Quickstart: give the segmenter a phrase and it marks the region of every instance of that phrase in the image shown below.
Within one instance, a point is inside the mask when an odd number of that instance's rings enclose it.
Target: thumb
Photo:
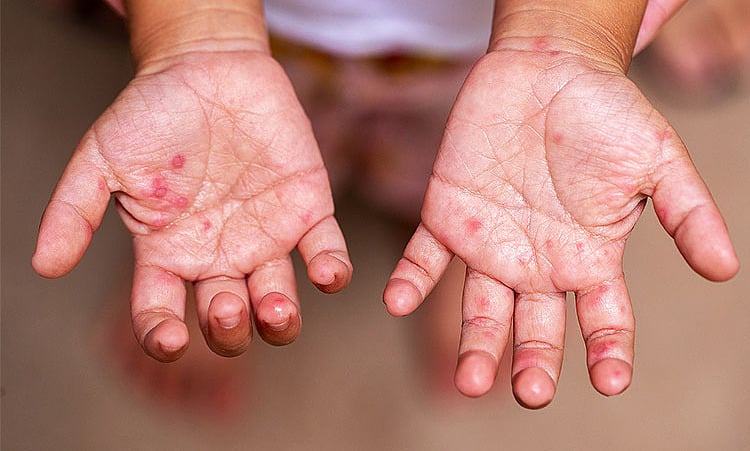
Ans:
[[[32,265],[38,274],[44,277],[53,278],[60,277],[71,271],[84,255],[94,233],[100,225],[110,197],[110,191],[108,187],[104,161],[97,149],[93,133],[89,132],[84,138],[68,164],[46,208],[40,225],[36,249],[32,259]]]
[[[739,269],[739,262],[732,245],[726,225],[715,202],[692,162],[684,145],[672,130],[666,132],[664,142],[667,160],[655,170],[653,198],[655,211],[662,226],[673,238],[679,250],[691,268],[701,275],[712,281],[724,281],[733,277]]]

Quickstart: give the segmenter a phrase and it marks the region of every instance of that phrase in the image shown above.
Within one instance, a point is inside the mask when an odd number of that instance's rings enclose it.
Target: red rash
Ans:
[[[538,38],[534,43],[534,45],[537,50],[544,51],[548,50],[550,46],[549,42],[544,38]]]
[[[152,186],[151,196],[158,198],[163,198],[166,196],[168,189],[166,181],[163,177],[157,175],[152,181]]]
[[[185,157],[181,154],[177,154],[172,158],[171,163],[172,168],[177,169],[179,169],[183,167],[185,163]]]
[[[597,344],[590,349],[591,358],[598,361],[602,358],[612,357],[612,351],[617,349],[617,342],[610,340],[608,341],[603,341]]]
[[[664,131],[657,134],[657,139],[661,142],[663,142],[667,140],[672,138],[673,135],[672,135],[671,131],[667,130]]]
[[[183,196],[179,196],[173,202],[175,206],[179,208],[183,208],[187,206],[188,202],[187,198]]]
[[[476,218],[472,218],[468,220],[467,220],[465,224],[468,232],[473,235],[474,234],[479,231],[482,227],[482,223],[478,220]]]

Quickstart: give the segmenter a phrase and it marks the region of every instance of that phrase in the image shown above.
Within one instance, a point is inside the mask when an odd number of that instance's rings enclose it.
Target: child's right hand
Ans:
[[[45,211],[32,265],[44,277],[59,277],[70,271],[82,257],[113,193],[120,214],[134,237],[135,267],[132,296],[132,317],[136,336],[148,354],[161,361],[177,360],[189,343],[184,321],[185,281],[194,282],[200,322],[210,348],[227,357],[245,351],[251,337],[250,312],[262,337],[271,344],[287,344],[299,334],[301,319],[290,253],[296,246],[307,265],[309,279],[324,292],[337,292],[349,284],[352,268],[341,231],[333,215],[333,205],[327,175],[308,121],[282,69],[266,53],[249,51],[189,53],[166,64],[162,60],[157,71],[142,70],[90,129],[70,161]]]

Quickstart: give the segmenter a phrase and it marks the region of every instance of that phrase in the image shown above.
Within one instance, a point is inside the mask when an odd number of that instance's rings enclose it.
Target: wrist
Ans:
[[[125,0],[125,8],[129,24],[131,39],[131,50],[138,72],[156,72],[182,56],[192,53],[203,52],[225,52],[252,51],[269,53],[268,40],[262,12],[261,0],[225,0],[209,2],[198,0]]]
[[[629,67],[637,34],[645,5],[645,1],[618,2],[586,0],[564,2],[554,1],[511,1],[497,1],[489,51],[508,50],[543,52],[553,55],[577,56],[600,68],[625,73]]]

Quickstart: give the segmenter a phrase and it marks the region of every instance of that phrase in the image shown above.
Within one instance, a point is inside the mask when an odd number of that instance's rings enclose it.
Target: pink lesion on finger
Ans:
[[[561,145],[562,144],[564,139],[564,135],[563,134],[559,132],[555,132],[554,134],[553,132],[552,139],[553,143],[557,145]]]
[[[206,219],[205,218],[202,222],[202,228],[204,232],[205,232],[209,231],[212,227],[212,224],[210,220]]]
[[[311,212],[309,211],[305,211],[301,214],[300,218],[303,223],[308,226],[312,225],[313,216]]]
[[[659,142],[662,143],[669,140],[673,137],[673,133],[669,130],[665,130],[657,132],[656,137]]]
[[[610,289],[607,285],[601,285],[587,293],[588,303],[594,306],[598,306],[604,302],[604,298]]]
[[[595,362],[605,358],[617,358],[618,354],[618,349],[619,345],[618,341],[614,340],[602,340],[597,343],[591,347],[589,352],[590,356],[589,355],[590,360],[595,361]]]
[[[544,37],[540,37],[534,40],[534,48],[539,51],[545,51],[549,50],[550,46],[550,45],[549,41],[545,38]]]

